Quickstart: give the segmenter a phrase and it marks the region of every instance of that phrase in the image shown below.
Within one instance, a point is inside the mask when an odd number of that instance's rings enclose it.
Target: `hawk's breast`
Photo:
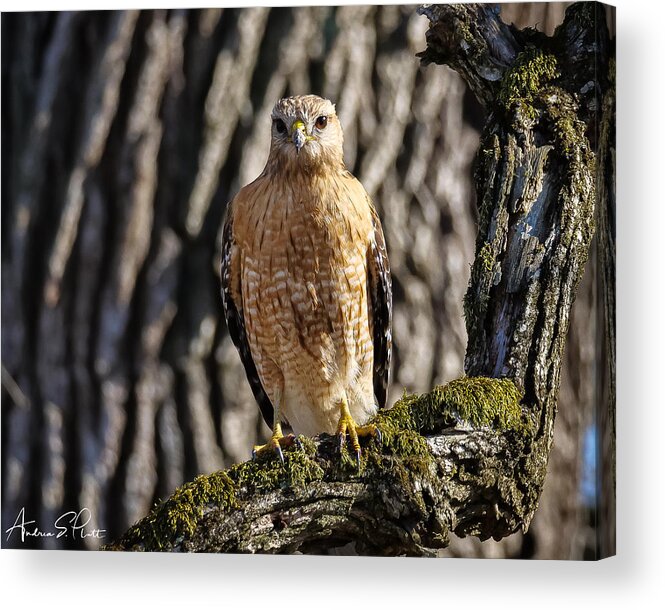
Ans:
[[[343,394],[347,396],[352,412],[373,407],[372,372],[373,348],[367,289],[367,252],[371,235],[371,217],[343,199],[343,191],[336,187],[331,193],[321,192],[316,196],[285,192],[278,199],[264,197],[268,204],[252,206],[246,217],[250,219],[241,243],[241,279],[243,307],[251,351],[263,384],[272,400],[282,392],[284,414],[296,430],[310,435],[325,430],[332,432],[339,416],[338,402]]]

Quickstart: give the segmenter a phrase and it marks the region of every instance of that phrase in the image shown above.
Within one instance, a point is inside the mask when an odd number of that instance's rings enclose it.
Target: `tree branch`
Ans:
[[[179,489],[109,548],[147,550],[318,553],[352,542],[359,554],[430,555],[448,543],[449,533],[499,539],[529,525],[542,488],[553,433],[562,354],[571,309],[588,254],[592,233],[595,189],[593,131],[601,84],[594,67],[604,49],[597,4],[572,5],[552,39],[532,30],[519,31],[502,23],[496,10],[483,5],[430,6],[420,10],[431,20],[422,62],[447,63],[462,74],[477,97],[490,109],[478,156],[476,178],[480,222],[465,311],[469,341],[466,357],[466,377],[420,396],[407,396],[374,420],[383,434],[383,441],[373,440],[364,451],[360,473],[346,454],[338,455],[334,438],[303,439],[304,449],[288,451],[286,461],[250,462],[196,480]]]
[[[361,554],[389,554],[430,555],[448,543],[449,532],[499,538],[513,532],[523,522],[524,490],[529,488],[527,475],[518,467],[529,441],[532,425],[522,412],[519,393],[511,381],[483,378],[457,380],[422,396],[406,396],[375,420],[383,435],[381,442],[374,440],[364,449],[360,471],[345,449],[340,455],[335,438],[324,434],[314,440],[302,438],[303,447],[287,451],[284,465],[275,459],[239,464],[226,471],[200,477],[186,485],[134,527],[110,549],[240,552],[320,552],[353,541]]]

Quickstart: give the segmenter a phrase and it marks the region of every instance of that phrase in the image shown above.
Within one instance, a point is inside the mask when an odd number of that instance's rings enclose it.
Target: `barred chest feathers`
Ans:
[[[373,357],[372,324],[369,305],[367,257],[374,234],[370,207],[352,203],[358,199],[348,190],[355,178],[341,173],[312,185],[283,182],[281,188],[272,181],[259,179],[247,188],[255,189],[254,197],[246,196],[247,208],[239,217],[245,221],[236,225],[236,235],[240,248],[242,299],[251,352],[260,378],[272,402],[280,401],[282,417],[299,433],[314,435],[322,431],[333,433],[336,428],[342,396],[346,395],[352,416],[359,423],[365,423],[376,411],[373,388]]]

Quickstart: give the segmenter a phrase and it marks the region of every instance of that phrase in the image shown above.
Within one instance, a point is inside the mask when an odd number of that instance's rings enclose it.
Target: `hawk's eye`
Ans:
[[[323,129],[327,126],[328,118],[327,116],[319,116],[316,120],[315,125],[319,130]]]
[[[285,124],[283,120],[279,119],[274,119],[274,124],[276,129],[278,133],[282,134],[286,133],[287,129]]]

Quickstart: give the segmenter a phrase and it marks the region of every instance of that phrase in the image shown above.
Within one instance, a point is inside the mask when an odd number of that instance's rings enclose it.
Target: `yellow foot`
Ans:
[[[277,454],[283,464],[285,460],[282,449],[286,449],[294,445],[300,447],[301,445],[299,440],[295,435],[291,434],[284,436],[281,434],[274,434],[265,445],[255,445],[252,452],[252,458],[255,459],[268,455],[272,455]]]
[[[356,458],[356,463],[360,468],[360,458],[362,453],[358,437],[369,436],[377,437],[380,443],[382,439],[381,432],[377,426],[373,424],[369,424],[361,426],[357,426],[350,414],[343,414],[340,418],[337,429],[340,451],[341,451],[346,439],[347,432]]]

